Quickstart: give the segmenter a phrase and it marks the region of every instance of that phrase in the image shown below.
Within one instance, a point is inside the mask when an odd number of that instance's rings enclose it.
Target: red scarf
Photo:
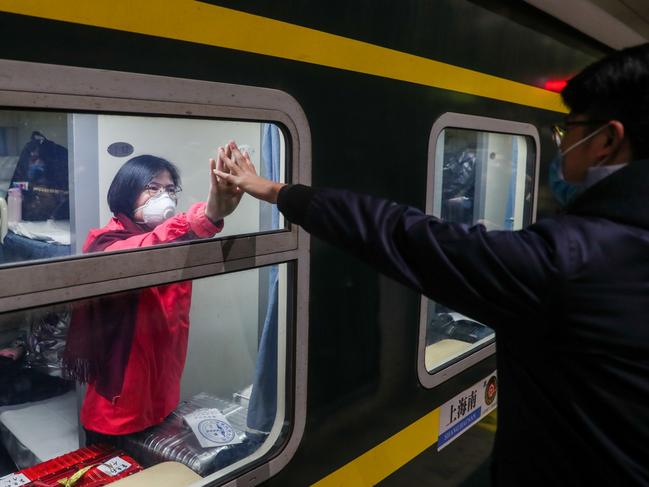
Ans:
[[[81,301],[73,304],[70,327],[63,359],[63,371],[64,377],[83,383],[93,383],[97,392],[111,402],[121,393],[126,367],[128,363],[135,326],[139,299],[139,290],[107,295]],[[126,216],[120,213],[117,218],[125,230],[106,231],[89,244],[86,252],[96,252],[103,251],[113,243],[146,232]]]

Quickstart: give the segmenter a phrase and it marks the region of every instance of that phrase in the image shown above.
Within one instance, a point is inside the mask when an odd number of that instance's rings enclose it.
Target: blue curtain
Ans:
[[[516,188],[517,176],[518,144],[518,137],[512,137],[512,170],[510,179],[506,210],[505,213],[505,219],[503,223],[503,228],[506,230],[514,230],[514,214],[516,203]]]
[[[272,426],[276,415],[277,393],[277,351],[278,329],[278,266],[271,266],[268,276],[268,303],[260,341],[252,392],[250,400],[247,421],[248,427],[261,431],[268,432]],[[274,124],[262,124],[262,132],[261,175],[274,181],[280,181],[280,136],[279,129]],[[260,211],[261,225],[261,230],[279,229],[279,213],[276,206],[263,203]]]

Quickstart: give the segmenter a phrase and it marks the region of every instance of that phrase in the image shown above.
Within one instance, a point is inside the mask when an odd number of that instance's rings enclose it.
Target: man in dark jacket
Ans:
[[[482,227],[444,222],[413,208],[355,193],[276,184],[258,177],[249,159],[241,154],[233,143],[219,152],[223,170],[216,174],[256,197],[278,204],[285,216],[316,236],[352,252],[381,271],[430,298],[496,329],[499,388],[499,422],[494,453],[494,481],[500,485],[649,485],[649,159],[649,120],[649,44],[617,52],[586,69],[570,81],[561,96],[571,110],[563,126],[555,129],[565,180],[580,186],[580,192],[562,216],[540,221],[518,232],[488,232]]]

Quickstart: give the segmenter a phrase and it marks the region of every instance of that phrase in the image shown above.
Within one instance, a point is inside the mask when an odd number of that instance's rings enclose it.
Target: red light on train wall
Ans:
[[[555,92],[560,93],[567,84],[567,80],[549,80],[544,83],[544,89]]]

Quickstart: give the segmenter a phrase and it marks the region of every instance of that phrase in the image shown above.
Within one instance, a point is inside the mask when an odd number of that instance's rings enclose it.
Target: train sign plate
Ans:
[[[497,407],[497,375],[495,370],[494,372],[445,403],[440,407],[438,444],[438,451],[445,447]]]

